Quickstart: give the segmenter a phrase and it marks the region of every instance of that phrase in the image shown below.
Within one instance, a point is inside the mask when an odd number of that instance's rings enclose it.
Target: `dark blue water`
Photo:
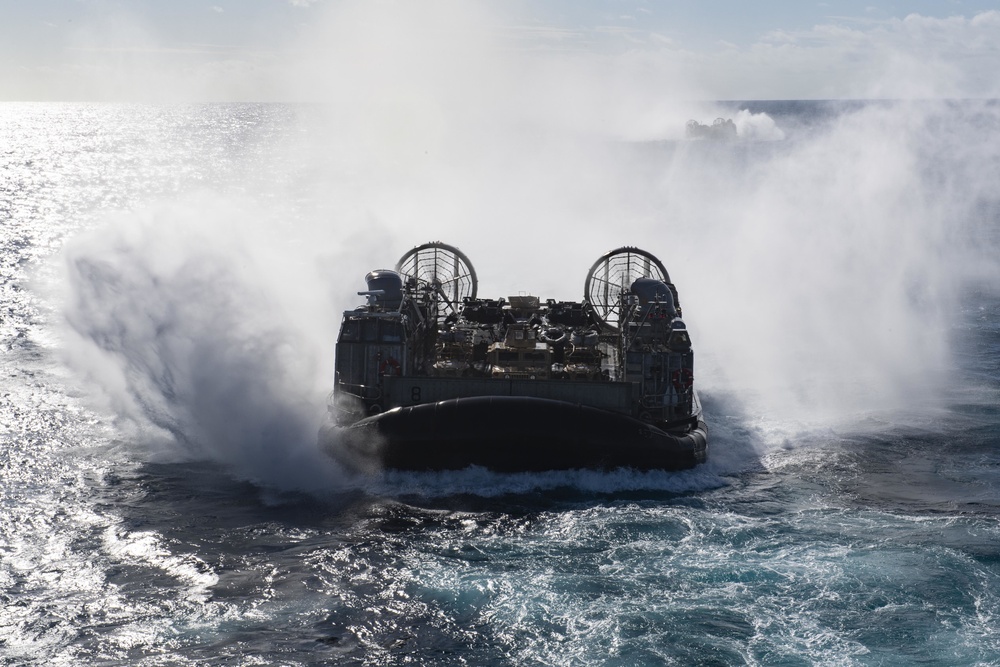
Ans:
[[[652,136],[642,145],[609,146],[608,138],[552,140],[535,155],[512,134],[516,152],[489,144],[473,170],[449,154],[353,155],[323,121],[322,109],[256,105],[171,107],[8,105],[0,106],[0,309],[4,380],[0,398],[0,661],[5,664],[210,665],[992,665],[1000,664],[1000,285],[997,265],[1000,108],[987,102],[908,105],[798,102],[719,105],[759,135],[728,146]],[[314,451],[340,310],[352,306],[364,270],[391,263],[410,245],[439,237],[462,247],[478,266],[483,293],[507,289],[505,266],[559,298],[576,298],[587,266],[608,248],[634,241],[663,258],[682,291],[711,435],[709,463],[684,473],[584,472],[500,476],[481,471],[351,477]],[[495,236],[481,224],[508,196],[531,202]],[[565,247],[548,230],[562,215],[575,221]]]

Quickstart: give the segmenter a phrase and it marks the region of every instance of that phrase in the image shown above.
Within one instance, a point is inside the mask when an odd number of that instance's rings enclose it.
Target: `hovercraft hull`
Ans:
[[[331,422],[323,426],[320,439],[330,454],[355,470],[392,469],[413,471],[455,470],[477,465],[498,472],[523,472],[578,469],[612,470],[620,467],[641,470],[683,470],[705,461],[708,431],[699,411],[683,422],[663,429],[620,413],[557,400],[518,396],[482,396],[462,398],[393,409],[364,419],[348,427],[337,427]]]

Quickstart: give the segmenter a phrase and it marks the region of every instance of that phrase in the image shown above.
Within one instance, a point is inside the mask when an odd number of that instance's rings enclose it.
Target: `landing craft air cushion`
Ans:
[[[478,466],[501,472],[620,468],[676,470],[692,467],[706,460],[707,432],[694,382],[694,356],[676,290],[660,260],[639,248],[622,247],[602,255],[587,273],[583,301],[559,301],[522,295],[496,299],[479,298],[477,276],[469,259],[456,247],[437,242],[419,245],[403,255],[393,270],[372,270],[367,276],[366,304],[345,313],[336,347],[335,383],[319,438],[322,448],[352,469],[447,470]]]

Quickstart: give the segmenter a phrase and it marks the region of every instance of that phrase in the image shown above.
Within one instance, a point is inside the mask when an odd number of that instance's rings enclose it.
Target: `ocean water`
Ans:
[[[321,107],[269,105],[164,106],[0,104],[0,444],[0,664],[17,665],[1000,665],[1000,191],[1000,105],[972,101],[934,103],[728,102],[701,109],[700,121],[733,116],[743,139],[728,143],[685,141],[681,124],[644,137],[589,136],[526,122],[445,138],[404,128],[386,136],[335,126]],[[350,476],[315,450],[340,312],[355,304],[365,270],[392,264],[408,247],[436,238],[460,246],[477,266],[481,295],[540,289],[542,297],[579,298],[586,269],[604,250],[638,244],[663,258],[679,288],[698,357],[697,376],[710,428],[709,463],[683,473],[584,472],[500,476],[483,471]]]

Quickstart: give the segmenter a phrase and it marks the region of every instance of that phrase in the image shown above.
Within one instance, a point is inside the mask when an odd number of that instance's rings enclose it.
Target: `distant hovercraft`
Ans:
[[[686,135],[688,139],[696,139],[719,140],[725,141],[730,140],[734,140],[738,138],[738,131],[734,122],[730,119],[717,118],[711,125],[702,124],[693,119],[688,121],[686,125]]]

